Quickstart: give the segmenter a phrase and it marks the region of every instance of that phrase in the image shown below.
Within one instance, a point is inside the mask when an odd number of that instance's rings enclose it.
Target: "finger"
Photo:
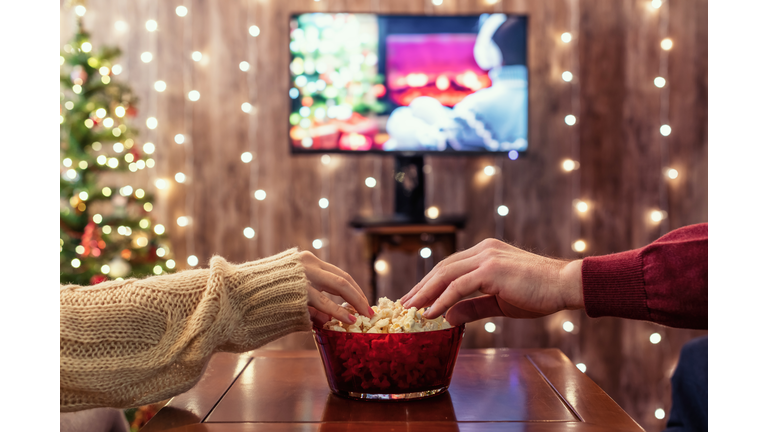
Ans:
[[[403,297],[401,299],[401,303],[405,305],[407,301],[411,299],[418,292],[438,274],[443,266],[446,266],[475,256],[484,250],[493,247],[493,242],[482,241],[474,246],[466,250],[455,253],[451,255],[439,263],[415,286]]]
[[[413,307],[420,308],[433,303],[445,290],[453,281],[462,276],[475,270],[480,266],[482,259],[480,255],[476,255],[466,259],[444,266],[410,299],[404,305],[404,307]]]
[[[363,291],[357,283],[348,273],[329,263],[320,260],[321,266],[322,269],[339,276],[343,277],[353,288],[356,292],[357,300],[357,304],[345,298],[349,303],[353,305],[358,312],[368,317],[372,316],[374,312],[370,307],[366,296]]]
[[[447,312],[445,316],[446,320],[453,326],[457,326],[466,323],[489,317],[498,316],[504,316],[504,313],[499,306],[496,296],[489,295],[479,297],[460,301],[451,307]]]
[[[428,319],[432,319],[441,315],[450,307],[461,300],[465,296],[475,291],[479,290],[482,286],[481,280],[481,275],[479,271],[474,271],[463,275],[453,280],[434,302],[430,308],[425,312],[423,316]]]
[[[326,314],[348,324],[352,324],[356,322],[356,318],[348,312],[349,311],[332,301],[320,292],[311,286],[307,286],[308,305],[313,307],[320,313]]]
[[[309,265],[305,267],[305,273],[312,286],[319,290],[328,292],[335,295],[341,296],[345,301],[349,303],[360,313],[368,317],[372,316],[372,310],[370,310],[367,299],[362,292],[354,287],[342,276],[321,269],[321,268]]]
[[[330,315],[324,313],[319,311],[315,308],[309,305],[308,308],[312,322],[318,327],[321,327],[330,320]]]

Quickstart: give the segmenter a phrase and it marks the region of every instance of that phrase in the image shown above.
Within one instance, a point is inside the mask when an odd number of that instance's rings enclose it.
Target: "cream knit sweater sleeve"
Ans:
[[[66,412],[98,407],[134,407],[163,400],[188,390],[198,381],[211,355],[217,351],[240,352],[251,350],[290,333],[311,329],[307,306],[306,277],[296,248],[271,257],[239,265],[230,264],[220,257],[212,257],[209,269],[191,270],[139,280],[111,281],[88,287],[62,286],[60,292],[60,412]]]

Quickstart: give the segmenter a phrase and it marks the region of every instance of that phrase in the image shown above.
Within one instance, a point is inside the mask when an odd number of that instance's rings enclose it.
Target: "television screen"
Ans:
[[[528,149],[527,20],[525,16],[494,14],[467,16],[407,16],[341,13],[308,13],[291,16],[290,28],[291,76],[289,130],[291,148],[294,153],[318,152],[473,153],[502,152],[518,155]]]

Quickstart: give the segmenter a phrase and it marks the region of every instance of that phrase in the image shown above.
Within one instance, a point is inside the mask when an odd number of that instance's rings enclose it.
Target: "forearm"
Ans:
[[[125,407],[142,405],[171,397],[192,387],[201,375],[210,356],[217,351],[248,351],[294,331],[309,329],[309,318],[306,305],[306,279],[295,249],[263,260],[234,266],[217,257],[211,259],[211,269],[184,271],[176,274],[117,282],[106,282],[93,287],[66,286],[61,289],[60,353],[61,411],[72,411],[102,406]]]

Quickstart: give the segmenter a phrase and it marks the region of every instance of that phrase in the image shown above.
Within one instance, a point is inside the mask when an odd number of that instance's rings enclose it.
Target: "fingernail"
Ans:
[[[349,314],[348,317],[348,322],[349,324],[353,324],[355,323],[357,319],[353,314]]]
[[[369,315],[373,316],[375,314],[374,310],[370,307],[369,308]]]

